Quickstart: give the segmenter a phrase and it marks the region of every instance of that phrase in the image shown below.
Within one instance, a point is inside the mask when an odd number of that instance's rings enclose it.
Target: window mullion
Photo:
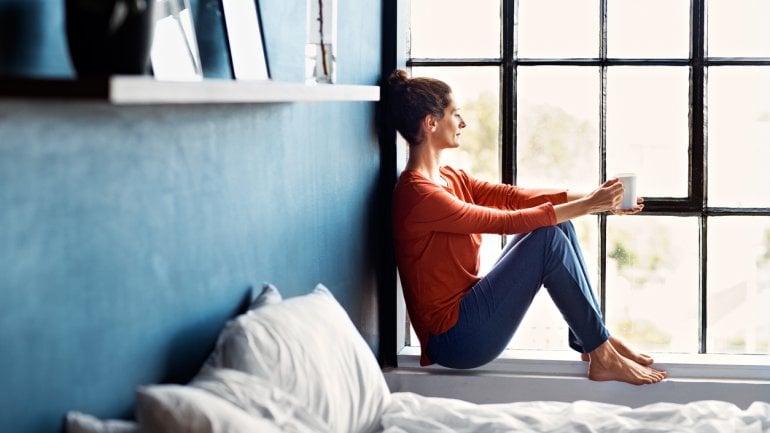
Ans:
[[[502,0],[502,41],[501,102],[502,106],[500,112],[501,120],[501,147],[500,151],[502,182],[508,184],[515,184],[517,179],[516,172],[516,126],[517,122],[516,83],[515,55],[516,51],[516,21],[518,0]]]
[[[607,4],[608,0],[600,0],[600,30],[599,47],[600,65],[599,69],[600,73],[600,102],[599,125],[600,135],[599,140],[600,150],[599,154],[601,159],[600,164],[600,178],[603,183],[607,179],[606,158],[607,145],[606,140],[606,105],[607,97],[606,93],[607,77]],[[599,258],[598,262],[599,266],[599,275],[598,288],[601,312],[606,322],[607,317],[606,298],[606,291],[607,247],[607,218],[606,214],[600,214],[599,219]]]
[[[692,0],[692,21],[691,30],[692,34],[691,47],[690,114],[690,138],[689,197],[693,206],[701,210],[705,209],[706,193],[706,126],[705,99],[706,95],[705,34],[704,0]]]
[[[707,353],[708,297],[707,289],[708,221],[705,211],[707,200],[707,191],[706,108],[705,104],[706,92],[706,68],[705,57],[706,53],[705,0],[691,0],[691,60],[691,95],[690,168],[690,185],[689,192],[691,203],[701,209],[700,223],[699,248],[700,259],[699,264],[699,353]]]
[[[707,266],[708,222],[707,216],[703,215],[699,218],[700,228],[699,242],[700,252],[699,293],[699,330],[698,334],[699,338],[699,353],[704,354],[708,352],[707,339],[708,311],[707,308],[708,303],[707,290]]]

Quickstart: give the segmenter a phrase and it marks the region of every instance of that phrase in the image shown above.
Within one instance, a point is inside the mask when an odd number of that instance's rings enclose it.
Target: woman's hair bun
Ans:
[[[395,69],[388,79],[388,83],[391,87],[395,87],[406,83],[409,79],[408,75],[406,71],[402,69]]]

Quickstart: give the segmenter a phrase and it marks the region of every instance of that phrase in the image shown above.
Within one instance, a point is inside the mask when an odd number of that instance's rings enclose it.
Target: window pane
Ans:
[[[770,28],[767,24],[767,19],[770,15],[770,3],[766,0],[709,0],[707,4],[708,16],[708,55],[712,57],[770,57]]]
[[[568,328],[566,323],[545,289],[541,288],[510,343],[507,349],[532,350],[571,350],[567,344]],[[591,215],[572,220],[577,232],[592,285],[596,294],[598,277],[598,217]]]
[[[698,349],[698,328],[699,274],[698,270],[699,234],[698,219],[656,216],[609,216],[607,226],[607,279],[606,283],[607,317],[609,330],[640,350],[651,351],[696,353]]]
[[[607,171],[609,177],[622,172],[632,172],[637,174],[639,196],[687,197],[688,180],[688,149],[689,145],[688,122],[688,85],[689,73],[687,67],[613,67],[608,69],[607,88]]]
[[[770,131],[770,67],[711,67],[708,72],[708,202],[710,206],[744,207],[770,207]]]
[[[476,67],[472,68],[452,67],[414,67],[412,76],[427,76],[445,81],[451,88],[467,126],[463,131],[460,148],[444,151],[442,163],[466,170],[475,176],[491,182],[500,182],[499,141],[500,76],[498,67]]]
[[[708,220],[708,332],[707,348],[709,352],[732,353],[770,354],[770,315],[767,311],[770,307],[770,217],[715,217]]]
[[[599,56],[599,29],[600,23],[599,2],[595,0],[519,0],[518,21],[518,56],[524,58],[571,57],[595,58]]]
[[[607,30],[607,49],[608,57],[619,58],[685,58],[689,56],[690,0],[647,0],[643,1],[611,0],[608,3]]]
[[[598,69],[593,67],[549,67],[518,67],[517,84],[517,184],[523,186],[560,187],[589,192],[597,186],[600,180],[600,157],[599,153],[600,75]]]
[[[500,23],[501,9],[500,0],[477,0],[472,2],[464,0],[411,0],[410,44],[410,57],[466,58],[500,58],[500,40],[501,30]]]

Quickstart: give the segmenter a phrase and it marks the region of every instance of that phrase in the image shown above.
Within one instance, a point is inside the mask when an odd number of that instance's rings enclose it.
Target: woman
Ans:
[[[566,191],[528,189],[484,182],[451,167],[440,167],[441,152],[460,146],[461,131],[466,125],[455,103],[450,87],[442,81],[428,78],[409,78],[404,70],[396,70],[389,78],[394,124],[409,145],[408,162],[394,189],[393,219],[396,256],[409,315],[422,347],[421,366],[436,363],[452,368],[474,368],[495,359],[506,347],[540,287],[544,286],[569,325],[569,343],[588,363],[588,377],[593,380],[615,380],[636,384],[650,384],[663,380],[667,373],[650,367],[653,361],[649,356],[635,352],[608,332],[600,315],[571,219],[592,213],[614,211],[622,199],[623,187],[617,179],[611,179],[589,194],[577,194]],[[492,269],[484,277],[478,276],[481,233],[515,234]],[[643,207],[641,198],[636,207],[623,213],[638,213]]]

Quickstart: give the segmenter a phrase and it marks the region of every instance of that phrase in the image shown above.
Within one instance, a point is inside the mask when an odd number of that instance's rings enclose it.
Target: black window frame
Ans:
[[[600,4],[600,37],[599,56],[595,58],[519,58],[517,54],[517,31],[519,0],[501,0],[501,56],[497,58],[411,58],[407,52],[406,67],[459,67],[494,66],[500,69],[501,123],[500,158],[503,183],[515,184],[517,177],[517,138],[516,133],[517,111],[517,66],[586,66],[597,67],[601,70],[600,87],[600,131],[601,179],[606,179],[606,90],[608,69],[617,66],[675,66],[689,68],[689,111],[688,180],[687,197],[645,197],[645,215],[697,217],[699,226],[699,301],[699,324],[698,339],[699,353],[707,353],[708,303],[707,291],[708,221],[713,216],[770,216],[770,207],[708,207],[707,109],[706,105],[708,68],[714,66],[770,66],[770,57],[708,57],[706,47],[706,9],[708,0],[690,0],[690,51],[687,59],[655,58],[607,58],[607,13],[609,0],[597,0]],[[599,230],[599,279],[597,289],[603,311],[606,315],[607,215],[602,213],[598,218]]]

